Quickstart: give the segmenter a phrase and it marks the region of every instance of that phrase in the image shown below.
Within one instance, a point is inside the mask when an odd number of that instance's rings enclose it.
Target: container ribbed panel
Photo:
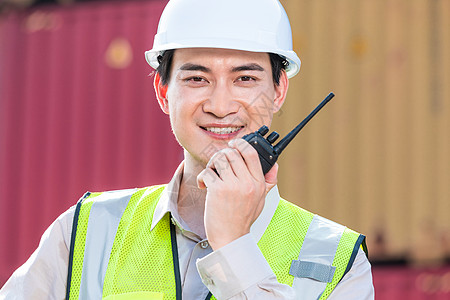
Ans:
[[[0,20],[0,225],[0,287],[16,268],[23,264],[37,246],[42,233],[59,214],[76,203],[86,190],[95,191],[139,187],[168,182],[182,158],[182,152],[171,132],[168,117],[160,109],[154,95],[153,77],[148,76],[153,70],[145,61],[144,52],[151,48],[159,17],[166,1],[114,1],[114,2],[80,3],[65,7],[44,6],[27,11],[3,16]]]

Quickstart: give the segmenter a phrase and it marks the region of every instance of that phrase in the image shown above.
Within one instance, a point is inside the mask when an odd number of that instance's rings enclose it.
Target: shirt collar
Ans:
[[[179,190],[184,168],[184,161],[178,167],[171,180],[163,191],[155,209],[151,227],[151,231],[162,218],[163,218],[165,214],[170,212],[174,222],[182,229],[188,229],[187,225],[179,216],[177,203]],[[265,205],[259,217],[255,221],[251,227],[250,232],[256,241],[260,240],[271,220],[279,203],[280,197],[277,186],[274,186],[267,195],[265,201]]]
[[[180,217],[178,211],[178,207],[177,203],[179,190],[184,168],[184,160],[178,167],[173,176],[171,180],[163,191],[158,202],[154,212],[152,221],[151,230],[155,227],[158,222],[168,213],[171,213],[172,219],[176,222],[178,226],[182,227],[187,228],[187,224],[185,224]]]

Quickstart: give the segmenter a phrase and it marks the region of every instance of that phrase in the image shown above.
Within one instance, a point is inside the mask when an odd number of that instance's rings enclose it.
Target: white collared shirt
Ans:
[[[258,247],[257,243],[269,224],[278,204],[280,197],[276,186],[268,193],[263,211],[251,227],[250,233],[213,252],[206,239],[201,239],[196,233],[192,232],[184,221],[179,217],[177,205],[178,192],[183,170],[183,162],[177,170],[167,187],[163,192],[155,210],[152,225],[152,229],[166,213],[171,212],[172,220],[176,225],[177,239],[183,295],[183,299],[205,299],[211,289],[217,299],[299,299],[291,287],[283,284],[278,283],[277,279]],[[69,251],[74,207],[72,207],[58,218],[46,231],[42,237],[39,246],[25,264],[18,268],[0,291],[0,300],[7,299],[65,299]],[[336,287],[328,299],[332,300],[341,299],[374,299],[374,292],[370,265],[363,251],[359,250],[352,268]]]

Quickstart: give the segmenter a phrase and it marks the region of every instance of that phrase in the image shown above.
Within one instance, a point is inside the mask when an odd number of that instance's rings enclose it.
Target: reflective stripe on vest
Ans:
[[[101,299],[104,279],[106,272],[111,251],[119,223],[124,212],[131,197],[137,191],[135,189],[101,193],[95,200],[89,213],[88,230],[86,235],[85,252],[80,288],[79,299]]]
[[[308,212],[282,200],[269,226],[258,245],[281,283],[292,285],[301,299],[326,299],[345,273],[351,266],[356,255],[354,249],[358,250],[362,240],[360,235],[340,225],[318,216],[314,216]],[[110,256],[116,236],[117,228],[131,197],[135,195],[132,206],[139,202],[149,195],[160,195],[163,189],[159,186],[141,190],[135,194],[136,190],[109,192],[98,194],[84,200],[83,205],[89,207],[81,211],[79,226],[88,228],[77,233],[76,243],[85,239],[85,247],[75,251],[75,255],[84,256],[82,263],[82,273],[80,267],[73,269],[76,273],[75,285],[70,288],[70,299],[96,299],[117,293],[103,295],[106,272],[117,274],[115,270],[116,265],[111,266]],[[298,216],[307,227],[299,231],[282,223],[288,217]],[[281,245],[273,244],[274,238],[284,231],[280,231],[279,227],[286,228],[292,238],[294,232],[296,238],[295,242],[289,238]],[[284,254],[274,253],[274,246],[281,246]],[[286,257],[286,247],[292,247],[290,252],[296,256]],[[126,300],[126,295],[136,295],[136,291],[130,290],[122,295]],[[164,224],[170,222],[168,218],[163,218],[160,222],[164,229]],[[161,250],[171,252],[170,244],[167,249]],[[157,205],[151,204],[152,210]],[[172,295],[175,289],[174,281]],[[169,274],[171,270],[164,271]],[[162,290],[158,292],[167,293]]]
[[[325,289],[327,284],[332,281],[336,268],[332,266],[338,245],[344,231],[345,227],[317,215],[315,215],[309,227],[299,254],[298,260],[294,260],[289,273],[295,277],[292,287],[296,290],[297,294],[305,295],[305,299],[319,299]]]

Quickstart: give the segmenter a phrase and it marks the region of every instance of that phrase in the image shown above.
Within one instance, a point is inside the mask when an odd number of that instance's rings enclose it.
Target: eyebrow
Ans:
[[[262,67],[258,64],[254,63],[250,63],[250,64],[240,66],[232,68],[232,72],[249,71],[264,71],[264,68]]]
[[[187,63],[182,65],[179,69],[185,71],[199,71],[208,73],[212,70],[204,66],[198,64],[188,63]],[[232,72],[249,71],[264,71],[264,68],[262,67],[258,64],[254,63],[250,63],[250,64],[243,65],[236,67],[232,68]]]
[[[204,66],[196,64],[188,63],[184,64],[180,67],[180,70],[187,71],[199,71],[206,72],[208,73],[212,71],[208,68]]]

